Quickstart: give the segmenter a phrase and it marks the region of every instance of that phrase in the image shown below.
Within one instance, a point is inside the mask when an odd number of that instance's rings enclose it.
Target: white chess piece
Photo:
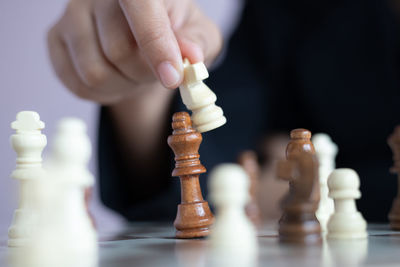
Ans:
[[[212,130],[226,124],[226,119],[221,108],[215,105],[216,96],[207,85],[202,81],[210,76],[203,62],[192,64],[189,63],[188,59],[184,59],[184,80],[180,88],[180,92],[183,102],[192,113],[191,119],[193,123],[193,127],[200,133]]]
[[[49,179],[51,179],[58,193],[56,197],[57,208],[54,212],[57,219],[55,223],[58,227],[63,229],[59,235],[59,241],[65,249],[72,249],[86,251],[95,251],[97,248],[97,238],[96,233],[86,209],[85,200],[85,189],[94,185],[94,177],[89,171],[87,167],[91,154],[91,145],[90,140],[86,133],[86,126],[84,122],[75,118],[64,118],[59,122],[56,134],[51,147],[51,154],[46,165],[49,173]]]
[[[336,144],[332,142],[331,138],[327,134],[319,133],[314,135],[313,134],[312,142],[315,148],[315,149],[319,164],[319,171],[320,193],[320,200],[318,209],[316,213],[316,216],[319,221],[321,226],[322,232],[326,232],[327,223],[331,215],[334,211],[334,205],[333,200],[328,197],[329,190],[327,183],[328,177],[335,168],[335,158],[338,152],[338,148]]]
[[[233,253],[237,255],[242,255],[246,257],[255,255],[258,250],[257,238],[255,229],[245,212],[245,206],[250,199],[249,192],[249,179],[243,168],[236,164],[221,164],[213,169],[210,174],[209,185],[210,199],[216,208],[216,218],[210,236],[210,242],[212,250],[218,254],[226,252],[229,256]]]
[[[65,193],[64,186],[69,186],[57,180],[54,176],[42,179],[32,187],[32,203],[38,215],[37,225],[28,245],[18,250],[13,250],[10,259],[13,267],[23,267],[27,266],[34,267],[68,267],[72,266],[81,267],[97,267],[97,251],[95,245],[88,250],[87,239],[84,235],[82,240],[70,229],[69,225],[64,223],[67,215],[73,215],[69,212],[65,212],[65,207],[64,202],[71,199],[65,197]],[[83,223],[78,217],[68,218],[71,220],[75,219],[79,223]],[[80,241],[84,242],[83,246]]]
[[[327,229],[328,229],[327,238],[332,239],[362,239],[367,237],[366,226],[366,222],[360,212],[357,211],[355,200],[361,197],[361,194],[359,190],[360,182],[358,175],[355,171],[351,169],[344,168],[334,170],[330,175],[328,179],[329,195],[334,200],[335,210],[328,222]]]
[[[8,232],[8,246],[14,247],[27,246],[35,229],[38,217],[31,200],[32,196],[31,191],[32,187],[41,179],[45,177],[46,173],[42,167],[42,159],[41,155],[43,150],[47,143],[46,135],[41,134],[41,130],[46,126],[40,119],[38,113],[31,111],[22,111],[17,114],[16,119],[11,125],[12,129],[16,130],[16,134],[13,134],[10,139],[13,148],[17,154],[17,162],[16,169],[11,173],[11,177],[20,181],[20,186],[19,207],[14,213],[13,220]]]
[[[57,126],[57,130],[50,147],[51,153],[45,163],[45,167],[51,170],[61,170],[61,172],[65,172],[65,171],[77,173],[79,175],[66,178],[70,181],[76,179],[78,183],[83,184],[89,187],[94,185],[94,178],[88,169],[87,166],[91,156],[91,144],[90,139],[86,133],[87,129],[86,124],[81,120],[77,118],[68,117],[60,120]]]

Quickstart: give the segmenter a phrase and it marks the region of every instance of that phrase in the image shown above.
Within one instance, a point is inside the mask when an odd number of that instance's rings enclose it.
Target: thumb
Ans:
[[[162,1],[136,0],[120,0],[120,4],[123,11],[140,50],[144,57],[147,61],[155,74],[161,82],[167,88],[174,88],[178,87],[182,80],[182,56],[176,38],[172,29],[167,11]]]

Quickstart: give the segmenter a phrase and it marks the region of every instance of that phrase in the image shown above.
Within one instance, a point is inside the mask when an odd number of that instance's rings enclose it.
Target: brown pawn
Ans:
[[[300,152],[307,152],[313,154],[311,155],[315,155],[315,149],[311,141],[311,133],[308,129],[295,129],[290,132],[290,137],[291,139],[286,149],[286,155],[287,159],[290,159],[293,154]]]
[[[238,158],[238,162],[246,172],[249,178],[250,182],[250,186],[249,190],[250,200],[245,209],[247,215],[256,227],[259,227],[261,224],[261,220],[260,211],[259,207],[257,203],[257,190],[259,182],[260,172],[260,168],[257,155],[254,151],[250,150],[245,151],[241,152]]]
[[[178,112],[173,115],[172,127],[174,132],[168,138],[168,143],[175,155],[175,159],[176,163],[175,168],[172,173],[172,176],[179,176],[181,184],[181,203],[178,207],[177,215],[174,223],[177,238],[190,238],[203,237],[209,235],[209,228],[212,224],[214,219],[207,201],[203,199],[199,182],[199,175],[206,172],[206,168],[201,163],[199,159],[198,149],[202,140],[202,135],[193,129],[190,117],[187,112]]]
[[[397,195],[394,200],[389,215],[390,227],[394,230],[400,230],[400,126],[397,126],[394,131],[392,135],[388,139],[388,143],[391,148],[393,153],[393,157],[394,165],[390,170],[391,173],[397,174],[398,178],[398,190]]]
[[[318,244],[322,242],[320,225],[315,215],[317,209],[319,204],[319,191],[318,162],[315,156],[308,152],[304,152],[291,153],[291,158],[278,162],[277,169],[277,174],[281,179],[290,181],[291,189],[289,194],[282,206],[283,212],[282,216],[279,222],[279,235],[280,241],[284,243],[305,244]]]

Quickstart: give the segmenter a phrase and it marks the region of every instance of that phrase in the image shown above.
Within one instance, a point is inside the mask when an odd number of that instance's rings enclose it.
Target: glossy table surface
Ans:
[[[101,234],[97,256],[84,255],[78,264],[60,264],[59,266],[89,267],[108,266],[118,267],[139,266],[279,266],[400,266],[400,232],[390,231],[387,225],[369,225],[369,235],[367,240],[341,241],[324,241],[322,245],[312,246],[291,246],[278,243],[276,228],[271,225],[266,225],[258,231],[259,250],[257,256],[242,255],[239,249],[236,253],[216,254],[209,248],[207,239],[182,240],[174,238],[174,229],[172,225],[147,223],[133,224],[123,232],[116,234]],[[4,239],[0,249],[0,266],[21,266],[16,264],[9,255],[14,251],[7,248]],[[34,266],[25,262],[23,266],[27,267]]]

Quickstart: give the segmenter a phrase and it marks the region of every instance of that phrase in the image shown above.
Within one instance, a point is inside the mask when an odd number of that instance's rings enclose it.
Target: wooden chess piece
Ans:
[[[286,149],[286,155],[287,159],[289,159],[295,154],[299,152],[308,152],[312,154],[313,155],[315,155],[315,149],[311,141],[311,135],[312,135],[310,131],[306,129],[298,128],[300,129],[295,129],[290,132],[290,137],[291,139]]]
[[[177,216],[174,222],[177,238],[190,238],[203,237],[209,235],[209,228],[212,224],[214,219],[207,201],[203,199],[199,182],[199,175],[206,172],[206,168],[200,163],[198,151],[202,138],[201,134],[192,128],[192,123],[188,112],[178,112],[173,115],[172,127],[174,132],[168,138],[168,143],[174,152],[176,164],[172,174],[174,177],[179,176],[181,183],[181,203],[178,207]]]
[[[284,243],[311,244],[317,244],[321,242],[321,227],[315,215],[319,205],[319,191],[318,162],[316,156],[304,151],[291,154],[292,158],[278,162],[277,173],[279,178],[290,181],[291,189],[285,202],[282,206],[283,214],[279,222],[279,235],[280,241]]]
[[[288,160],[294,158],[292,157],[298,154],[298,153],[305,152],[314,155],[316,154],[315,149],[311,141],[311,137],[312,135],[310,131],[306,129],[300,128],[296,129],[295,129],[290,132],[290,140],[286,148],[286,157]],[[285,205],[286,201],[288,201],[288,198],[293,195],[292,192],[292,188],[291,181],[289,181],[289,193],[282,199],[281,204],[282,206]]]
[[[388,143],[391,148],[393,153],[393,157],[394,165],[389,171],[393,173],[398,175],[398,190],[397,195],[394,200],[389,215],[390,227],[394,230],[400,230],[400,125],[395,128],[395,129],[392,135],[388,139]]]
[[[250,201],[248,203],[245,208],[247,215],[252,222],[257,227],[261,225],[261,218],[260,211],[259,207],[257,203],[257,190],[259,182],[258,182],[260,175],[260,168],[257,155],[254,151],[250,150],[245,151],[241,152],[238,158],[238,162],[246,172],[249,178],[250,186],[249,192],[250,197]]]

